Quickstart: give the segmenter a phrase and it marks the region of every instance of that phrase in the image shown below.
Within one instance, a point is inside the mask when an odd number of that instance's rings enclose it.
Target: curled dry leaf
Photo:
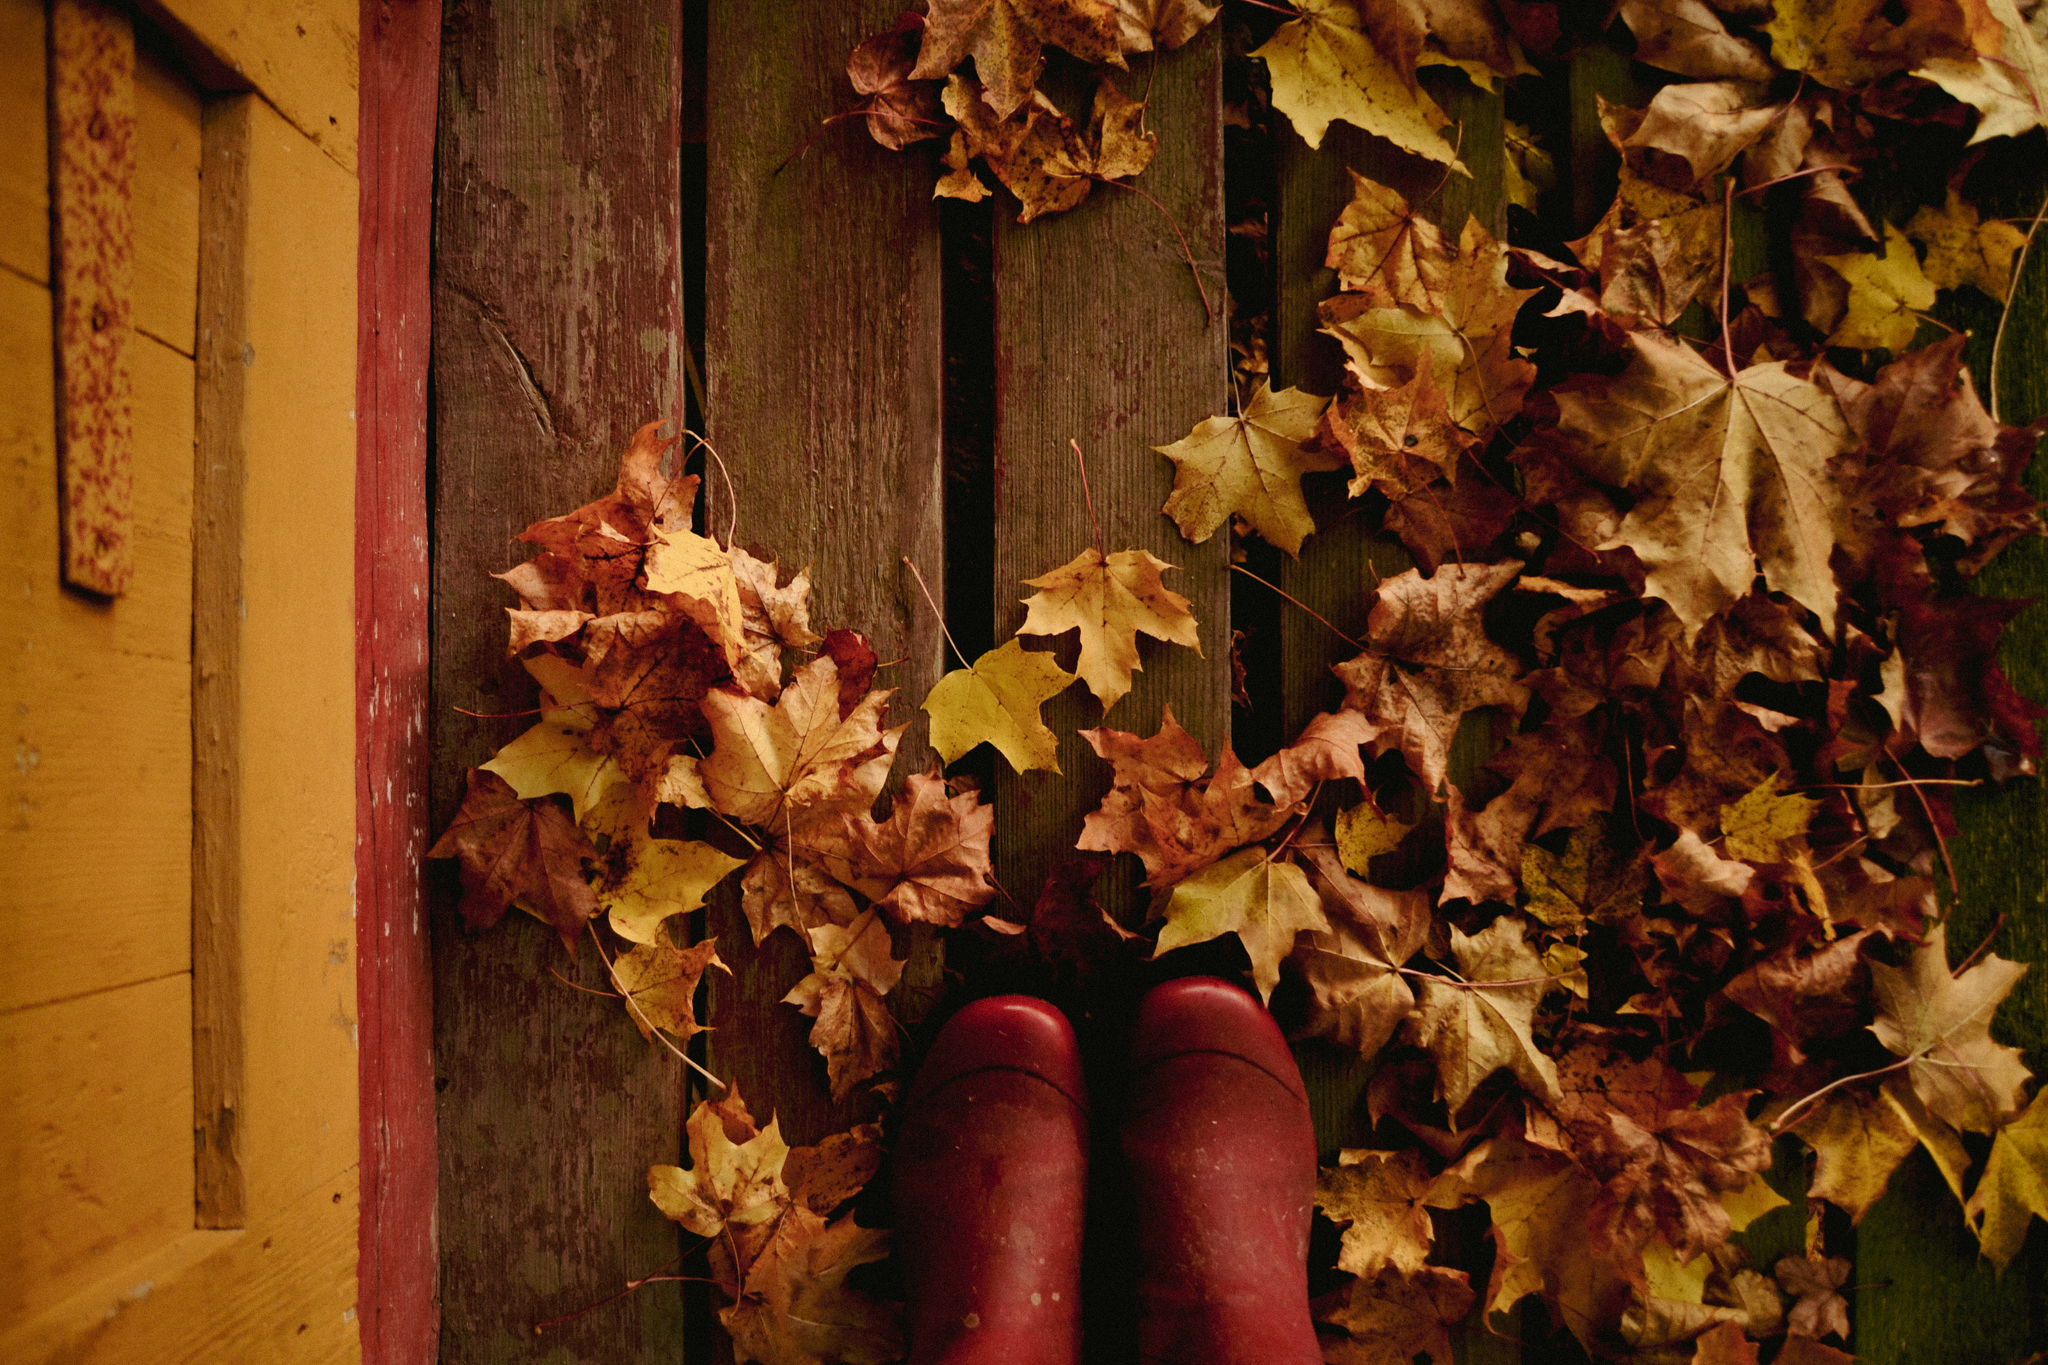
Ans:
[[[846,926],[826,925],[808,930],[814,968],[783,999],[817,1021],[810,1034],[810,1045],[826,1058],[834,1103],[844,1100],[856,1084],[894,1067],[898,1052],[897,1027],[882,998],[900,982],[905,963],[892,957],[888,930],[872,908]]]
[[[998,118],[1007,119],[1031,98],[1044,65],[1043,46],[1051,43],[1086,61],[1122,68],[1116,19],[1111,0],[936,0],[927,15],[924,36],[911,78],[930,81],[946,77],[971,56],[979,79],[988,89],[988,102]]]
[[[941,135],[945,130],[937,83],[910,79],[923,39],[924,17],[913,10],[899,15],[892,29],[862,40],[847,59],[847,74],[855,92],[866,97],[866,126],[877,143],[898,151],[919,141]]]

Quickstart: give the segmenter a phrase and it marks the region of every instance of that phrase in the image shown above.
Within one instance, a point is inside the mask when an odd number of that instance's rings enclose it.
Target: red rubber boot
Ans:
[[[945,1025],[916,1077],[897,1142],[894,1169],[897,1245],[905,1263],[909,1290],[910,1365],[1076,1365],[1080,1357],[1080,1272],[1087,1159],[1087,1115],[1080,1057],[1071,1026],[1053,1006],[1031,997],[1003,996],[971,1003]]]
[[[1140,1359],[1161,1365],[1321,1365],[1308,1304],[1306,1266],[1318,1159],[1305,1090],[1284,1038],[1266,1010],[1242,989],[1216,978],[1187,978],[1160,984],[1143,999],[1133,1040],[1133,1095],[1122,1138],[1135,1186],[1139,1256],[1137,1299]]]

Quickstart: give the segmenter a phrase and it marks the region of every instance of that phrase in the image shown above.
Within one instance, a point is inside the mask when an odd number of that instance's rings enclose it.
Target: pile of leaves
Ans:
[[[1257,390],[1160,451],[1176,468],[1164,513],[1194,542],[1226,529],[1296,555],[1315,530],[1301,477],[1344,470],[1361,524],[1402,544],[1417,567],[1378,581],[1337,702],[1283,749],[1250,767],[1165,718],[1155,734],[1084,730],[1114,785],[1073,836],[1082,859],[1002,907],[988,848],[995,812],[961,779],[891,772],[901,737],[862,636],[811,629],[808,575],[692,528],[696,486],[653,425],[636,435],[611,495],[524,532],[536,556],[511,571],[510,648],[540,685],[539,722],[482,766],[434,856],[458,859],[468,923],[486,929],[516,904],[593,950],[642,1035],[683,1055],[717,946],[682,929],[715,885],[734,876],[753,939],[795,933],[813,962],[786,1002],[807,1015],[835,1099],[890,1079],[910,926],[974,927],[997,959],[1089,983],[1110,964],[1235,942],[1251,983],[1298,1035],[1372,1059],[1372,1142],[1323,1172],[1317,1203],[1342,1230],[1341,1286],[1317,1302],[1331,1361],[1451,1360],[1452,1325],[1535,1299],[1592,1354],[1648,1361],[1845,1361],[1847,1265],[1811,1218],[1805,1255],[1753,1266],[1735,1234],[1783,1200],[1764,1179],[1775,1143],[1809,1154],[1808,1196],[1860,1221],[1915,1149],[1928,1152],[2001,1269],[2048,1206],[2048,1116],[2017,1050],[1992,1038],[1993,1014],[2025,968],[1946,935],[1954,788],[2035,774],[2040,711],[2004,678],[1997,643],[2021,604],[1974,596],[1967,580],[2041,520],[2020,479],[2041,430],[2004,426],[1979,401],[1963,347],[1925,317],[1944,290],[2005,301],[2026,234],[1971,204],[1967,153],[1938,202],[1887,215],[1869,198],[1907,128],[1947,128],[1972,146],[2034,129],[2048,107],[2048,10],[1997,0],[1816,4],[1800,0],[1622,0],[1591,16],[1521,0],[1303,0],[1259,48],[1275,107],[1312,146],[1340,118],[1461,174],[1457,137],[1416,76],[1436,64],[1490,88],[1620,18],[1639,61],[1670,76],[1645,107],[1599,110],[1621,168],[1613,206],[1578,240],[1510,245],[1361,176],[1329,239],[1324,330],[1347,359],[1339,393]],[[872,134],[890,146],[942,139],[941,195],[1012,195],[1025,219],[1075,206],[1098,180],[1137,176],[1157,144],[1138,103],[1105,75],[1084,129],[1036,90],[1046,44],[1113,70],[1131,53],[1185,44],[1218,7],[1142,0],[937,0],[858,48],[848,68]],[[886,1241],[842,1212],[879,1160],[872,1128],[792,1152],[730,1092],[690,1118],[691,1168],[649,1172],[655,1203],[705,1240],[740,1351],[764,1362],[889,1361],[899,1348],[886,1312],[844,1284]],[[1058,768],[1042,705],[1079,681],[1111,712],[1154,647],[1201,648],[1200,627],[1152,554],[1093,545],[1034,580],[1020,634],[945,676],[923,700],[932,748],[950,765],[985,742],[1017,771]],[[1730,279],[1737,197],[1768,204],[1781,239],[1772,272]],[[1119,924],[1093,902],[1096,875],[1128,853],[1152,896],[1145,924]],[[1534,203],[1537,155],[1512,127],[1510,193]],[[1497,740],[1483,768],[1454,761],[1454,739],[1480,724]],[[1444,1232],[1483,1214],[1484,1246]],[[1073,672],[1044,645],[1079,638]]]

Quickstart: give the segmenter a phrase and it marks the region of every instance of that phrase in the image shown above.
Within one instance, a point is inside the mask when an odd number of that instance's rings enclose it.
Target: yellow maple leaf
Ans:
[[[1298,932],[1328,932],[1330,928],[1313,887],[1298,865],[1273,861],[1265,849],[1252,846],[1197,872],[1174,886],[1164,912],[1166,921],[1155,950],[1159,956],[1180,947],[1208,941],[1227,933],[1237,933],[1251,961],[1253,977],[1263,999],[1268,999],[1279,978],[1279,963],[1292,949]]]
[[[1416,155],[1466,170],[1439,132],[1451,122],[1427,95],[1409,88],[1399,71],[1375,50],[1365,31],[1365,21],[1355,0],[1301,0],[1298,19],[1285,23],[1252,55],[1267,62],[1275,106],[1288,115],[1296,130],[1311,148],[1318,148],[1331,120],[1347,121]]]
[[[599,714],[582,687],[580,669],[552,655],[526,661],[529,670],[543,685],[541,721],[500,749],[481,769],[501,776],[523,801],[553,794],[569,795],[578,824],[603,803],[612,787],[626,782],[626,775],[611,755],[594,753],[586,739]]]
[[[655,1029],[663,1030],[682,1041],[703,1030],[694,1013],[694,1000],[700,978],[707,967],[714,966],[731,971],[715,954],[715,939],[707,939],[684,950],[665,942],[645,942],[617,958],[612,968],[617,984],[627,998],[628,1012],[643,1037],[651,1040]]]
[[[1942,209],[1923,205],[1905,227],[1905,234],[1928,249],[1923,269],[1928,280],[1942,290],[1968,284],[2002,302],[2009,292],[2014,254],[2025,244],[2025,235],[2012,225],[2003,221],[1981,222],[1977,207],[1965,202],[1952,186]]]
[[[1418,1150],[1410,1149],[1395,1152],[1348,1148],[1339,1152],[1339,1165],[1319,1169],[1314,1203],[1331,1221],[1344,1226],[1337,1268],[1358,1276],[1372,1276],[1388,1268],[1410,1273],[1422,1270],[1433,1241],[1432,1224],[1423,1201],[1432,1180]]]
[[[1983,1252],[2003,1273],[2021,1249],[2033,1216],[2048,1218],[2048,1102],[2043,1102],[2048,1090],[2040,1092],[2021,1115],[1999,1129],[1983,1174],[1966,1207],[1966,1216],[1978,1233]]]
[[[1384,815],[1367,802],[1349,810],[1338,811],[1334,821],[1334,840],[1339,856],[1345,867],[1362,877],[1368,877],[1368,863],[1372,857],[1392,852],[1415,826]]]
[[[684,611],[724,652],[728,666],[738,668],[744,640],[744,614],[732,556],[715,541],[686,530],[656,530],[645,560],[648,590],[679,597]]]
[[[716,1237],[730,1224],[749,1226],[770,1222],[790,1206],[790,1194],[780,1175],[791,1150],[781,1138],[776,1120],[744,1142],[733,1141],[717,1108],[707,1101],[698,1105],[685,1125],[693,1165],[687,1170],[668,1165],[652,1165],[648,1171],[649,1196],[662,1213],[698,1237]]]
[[[1203,420],[1181,441],[1153,448],[1178,465],[1174,488],[1163,508],[1190,541],[1202,543],[1235,514],[1269,542],[1298,556],[1300,544],[1315,528],[1299,487],[1304,472],[1342,468],[1346,461],[1341,451],[1305,449],[1328,399],[1292,388],[1275,393],[1264,383],[1239,417],[1215,416]]]
[[[789,685],[772,704],[733,689],[714,689],[703,698],[703,710],[717,741],[712,755],[701,760],[681,755],[671,761],[658,790],[659,799],[697,806],[711,806],[734,819],[784,834],[795,813],[827,809],[863,809],[871,805],[888,773],[903,727],[887,731],[879,725],[891,692],[874,690],[841,716],[838,666],[830,656],[821,656],[796,670]]]
[[[1038,708],[1073,682],[1076,676],[1063,670],[1051,654],[1026,651],[1014,637],[965,668],[947,673],[932,689],[922,706],[931,715],[930,742],[948,764],[982,742],[992,743],[1018,773],[1044,768],[1059,773],[1056,736],[1041,721]]]
[[[1024,601],[1028,612],[1019,634],[1057,635],[1076,628],[1081,636],[1078,673],[1101,703],[1105,715],[1131,689],[1133,671],[1142,669],[1136,645],[1137,632],[1201,652],[1196,620],[1188,611],[1189,600],[1164,587],[1160,572],[1174,567],[1141,550],[1120,551],[1107,557],[1091,546],[1069,563],[1045,575],[1024,582],[1042,590]]]
[[[1776,774],[1733,803],[1721,807],[1720,816],[1724,850],[1729,857],[1757,863],[1774,863],[1786,860],[1794,850],[1795,841],[1803,838],[1812,815],[1821,803],[1812,798],[1781,793]]]
[[[609,912],[609,925],[622,937],[639,944],[662,943],[659,926],[666,918],[698,909],[709,890],[744,863],[703,842],[648,838],[641,832],[628,843],[597,891],[599,903]]]
[[[1854,253],[1819,257],[1849,284],[1846,313],[1828,339],[1828,344],[1862,349],[1885,348],[1897,353],[1907,350],[1920,324],[1919,311],[1933,306],[1937,289],[1924,273],[1910,243],[1900,230],[1887,222],[1883,254]]]

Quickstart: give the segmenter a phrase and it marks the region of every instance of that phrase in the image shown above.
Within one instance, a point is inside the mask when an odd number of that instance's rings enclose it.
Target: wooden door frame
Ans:
[[[441,0],[361,0],[360,20],[356,560],[357,846],[357,964],[361,1165],[358,1285],[363,1359],[370,1365],[423,1365],[435,1358],[439,1331],[438,1198],[431,977],[421,861],[428,845],[427,606],[428,577],[427,426],[433,166],[441,26]]]

